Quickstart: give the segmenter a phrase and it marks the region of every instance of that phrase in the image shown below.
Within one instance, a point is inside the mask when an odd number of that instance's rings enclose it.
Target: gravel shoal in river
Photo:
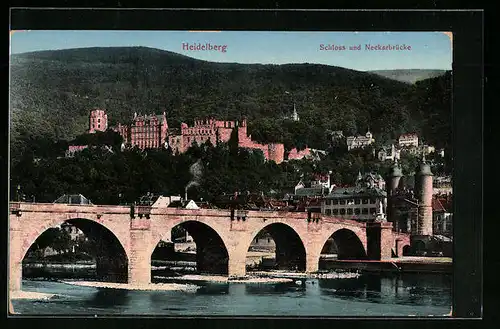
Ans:
[[[120,283],[104,282],[82,281],[63,281],[64,283],[74,285],[90,287],[105,288],[119,289],[134,290],[145,290],[168,291],[181,291],[192,292],[196,291],[199,287],[195,285],[189,284],[165,283],[136,284]]]

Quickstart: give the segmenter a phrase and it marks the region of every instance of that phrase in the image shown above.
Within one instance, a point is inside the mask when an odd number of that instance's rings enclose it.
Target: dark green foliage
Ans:
[[[20,54],[11,56],[11,101],[12,137],[15,154],[22,153],[23,135],[42,136],[54,140],[69,140],[87,130],[89,109],[100,106],[107,110],[111,125],[128,122],[135,112],[157,112],[166,110],[170,127],[178,127],[182,121],[189,122],[207,116],[232,120],[247,117],[251,125],[251,133],[259,141],[283,141],[288,148],[308,146],[323,149],[329,145],[324,130],[344,130],[344,134],[364,133],[369,128],[379,140],[386,141],[403,132],[421,131],[429,119],[440,125],[435,132],[441,135],[425,137],[431,140],[449,133],[445,121],[449,116],[449,75],[419,82],[413,86],[368,73],[336,67],[314,64],[263,65],[205,62],[170,52],[141,47],[117,47],[113,48],[89,48]],[[293,96],[301,119],[299,123],[283,119],[293,112],[293,103],[285,91],[289,91]],[[432,95],[432,102],[426,102],[425,93]]]
[[[49,228],[43,233],[37,239],[30,249],[30,251],[34,251],[45,248],[49,246],[53,248],[56,251],[65,251],[70,244],[71,238],[68,232],[61,228]]]
[[[11,56],[11,200],[16,197],[16,185],[21,184],[23,194],[36,197],[36,201],[52,202],[64,193],[81,193],[97,204],[131,203],[147,192],[184,195],[184,188],[191,179],[189,167],[200,158],[203,164],[203,181],[189,189],[190,199],[203,198],[208,201],[221,194],[242,191],[260,192],[291,191],[303,173],[305,180],[315,173],[332,172],[332,182],[339,184],[353,184],[359,170],[383,172],[389,164],[377,162],[370,149],[348,153],[344,141],[333,146],[329,132],[343,129],[344,135],[363,134],[370,128],[379,146],[393,141],[403,132],[417,132],[426,143],[445,148],[445,162],[435,158],[435,171],[451,173],[451,73],[409,85],[367,73],[336,67],[312,64],[262,65],[207,62],[156,49],[133,48],[100,48],[39,52]],[[261,151],[249,151],[235,148],[236,128],[229,144],[193,146],[186,154],[175,156],[168,150],[133,150],[119,152],[122,137],[113,131],[83,135],[88,129],[88,112],[95,107],[106,108],[111,126],[119,122],[126,123],[135,112],[150,113],[166,110],[169,126],[178,128],[181,122],[191,123],[195,118],[212,117],[232,120],[247,117],[252,139],[261,142],[283,142],[286,149],[311,147],[329,151],[328,156],[316,163],[304,160],[280,164],[266,163]],[[69,159],[61,158],[69,144],[94,145],[112,145],[112,154],[98,148],[90,148]],[[285,90],[293,95],[300,118],[299,123],[286,119],[293,111],[293,103]],[[404,165],[413,171],[411,159],[403,159]]]

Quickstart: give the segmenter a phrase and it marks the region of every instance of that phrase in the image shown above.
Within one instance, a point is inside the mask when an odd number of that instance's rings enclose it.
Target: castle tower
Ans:
[[[415,180],[415,195],[418,201],[419,206],[418,207],[416,234],[429,236],[433,234],[432,211],[433,180],[433,175],[429,165],[426,163],[424,158],[416,169]]]
[[[394,198],[400,182],[403,175],[400,166],[395,161],[387,173],[385,178],[386,182],[385,186],[386,188],[387,196],[386,207],[387,221],[393,222],[393,229],[397,231],[399,230],[399,220],[395,217],[394,202]]]
[[[108,124],[107,115],[105,111],[100,109],[95,109],[90,112],[89,123],[89,133],[96,133],[94,132],[99,131],[103,132],[107,130],[108,126]]]

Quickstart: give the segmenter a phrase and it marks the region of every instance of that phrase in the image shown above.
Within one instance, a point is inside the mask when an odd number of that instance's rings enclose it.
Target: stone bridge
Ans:
[[[192,236],[197,246],[197,268],[202,272],[215,272],[232,276],[244,276],[247,252],[251,243],[258,233],[265,228],[275,240],[277,266],[309,272],[317,271],[321,252],[328,239],[332,237],[338,249],[339,259],[386,259],[402,254],[402,248],[410,242],[408,236],[392,233],[392,223],[363,223],[315,214],[292,212],[197,209],[155,208],[143,206],[83,205],[32,203],[12,202],[10,206],[9,225],[9,286],[12,291],[21,288],[22,262],[28,250],[42,233],[65,222],[71,223],[81,230],[94,242],[98,271],[114,273],[122,271],[125,282],[132,284],[151,283],[151,255],[160,240],[171,241],[171,229],[180,224]]]

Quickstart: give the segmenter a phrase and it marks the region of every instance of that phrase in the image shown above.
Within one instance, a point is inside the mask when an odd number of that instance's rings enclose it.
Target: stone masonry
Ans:
[[[151,283],[151,255],[160,240],[169,241],[172,228],[177,225],[189,221],[201,223],[213,229],[221,238],[228,254],[228,276],[245,276],[247,252],[256,235],[264,228],[272,224],[279,223],[286,225],[295,232],[304,246],[306,257],[306,272],[317,272],[321,250],[331,235],[338,230],[345,229],[354,233],[366,252],[369,247],[367,243],[367,224],[317,214],[314,218],[308,218],[308,213],[248,211],[241,215],[231,216],[231,210],[198,209],[154,208],[133,210],[128,206],[80,205],[29,203],[20,203],[14,202],[10,204],[9,227],[9,285],[10,291],[21,289],[22,261],[29,248],[42,233],[49,228],[57,226],[68,220],[75,219],[83,219],[101,226],[112,232],[123,249],[128,259],[128,283],[133,284]],[[377,243],[380,247],[375,251],[376,259],[391,257],[391,250],[396,247],[390,223],[384,223],[382,233],[378,235],[382,240]],[[398,249],[402,250],[402,239],[398,235]],[[369,249],[367,254],[373,254]]]

